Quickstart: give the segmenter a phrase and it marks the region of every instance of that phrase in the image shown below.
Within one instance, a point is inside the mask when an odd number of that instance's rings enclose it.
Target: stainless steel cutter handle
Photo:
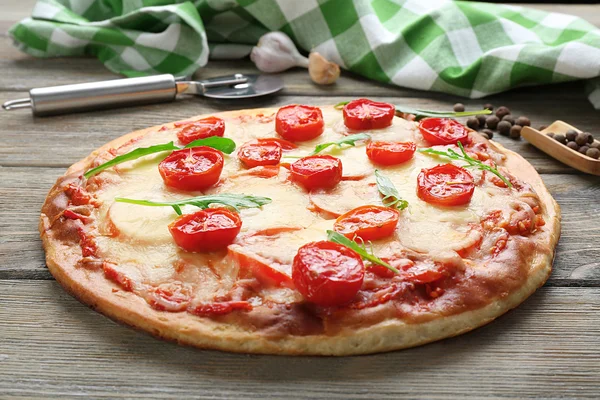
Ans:
[[[246,82],[246,78],[240,74],[202,82],[178,82],[172,74],[122,79],[31,89],[29,93],[30,98],[9,101],[3,104],[4,110],[11,110],[30,107],[34,115],[42,116],[108,108],[173,101],[178,93],[202,94],[209,87],[232,85]]]

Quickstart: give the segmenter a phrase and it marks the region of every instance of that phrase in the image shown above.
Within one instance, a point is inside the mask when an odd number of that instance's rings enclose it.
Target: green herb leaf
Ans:
[[[182,149],[174,145],[174,142],[170,142],[165,144],[159,144],[144,148],[138,148],[127,153],[116,157],[94,168],[87,171],[83,176],[87,179],[110,167],[148,155],[165,151],[172,151]],[[215,136],[193,141],[183,148],[191,148],[201,146],[206,146],[214,148],[227,154],[231,154],[235,150],[236,146],[234,141],[228,138],[218,137]]]
[[[432,148],[423,149],[419,149],[418,151],[426,154],[431,154],[446,157],[455,160],[465,161],[468,164],[463,167],[474,167],[480,170],[488,171],[495,175],[499,178],[510,188],[513,186],[509,180],[504,176],[495,168],[474,159],[467,154],[460,140],[457,144],[463,154],[459,154],[452,149],[447,149],[447,151],[442,151],[436,150]]]
[[[445,112],[429,110],[414,109],[409,107],[401,106],[396,105],[396,115],[401,117],[400,113],[412,114],[416,116],[416,121],[426,117],[449,118],[465,117],[469,116],[482,115],[488,115],[492,113],[490,110],[486,109],[485,110],[471,111],[455,112],[453,111]]]
[[[335,105],[334,104],[334,109],[340,110],[343,109],[344,106],[350,102],[351,101],[342,101],[344,102],[340,102]]]
[[[387,207],[391,207],[403,210],[408,207],[409,203],[401,198],[396,188],[389,178],[380,173],[379,170],[375,170],[375,174],[377,186],[379,191],[383,196],[382,203]]]
[[[360,245],[354,241],[349,239],[343,235],[337,232],[328,229],[327,234],[327,239],[332,242],[337,243],[344,246],[349,248],[354,251],[358,254],[364,259],[371,262],[385,267],[397,274],[399,273],[399,271],[373,254],[368,252],[365,247]]]
[[[158,202],[147,200],[142,200],[116,197],[114,201],[118,202],[148,206],[169,206],[173,208],[178,215],[182,215],[181,207],[185,205],[192,205],[203,209],[207,208],[212,204],[222,204],[230,207],[239,212],[239,208],[257,208],[272,202],[271,198],[256,196],[249,196],[242,194],[218,194],[214,195],[199,196],[187,199],[170,202]]]
[[[368,140],[372,137],[370,135],[363,133],[359,133],[357,134],[349,135],[341,139],[334,142],[329,142],[320,144],[316,146],[314,150],[310,155],[315,155],[319,153],[329,147],[334,146],[342,147],[342,145],[346,144],[354,148],[356,142],[362,140]]]

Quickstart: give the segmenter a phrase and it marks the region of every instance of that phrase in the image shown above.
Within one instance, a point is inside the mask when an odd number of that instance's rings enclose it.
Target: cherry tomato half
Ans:
[[[419,129],[424,139],[433,145],[443,145],[456,144],[459,140],[463,145],[470,143],[469,132],[466,127],[455,120],[447,118],[425,118],[420,121],[419,125]]]
[[[313,139],[321,135],[324,130],[324,123],[321,108],[303,105],[289,105],[279,109],[276,115],[276,124],[275,131],[285,139],[292,141],[305,141]]]
[[[308,243],[300,248],[293,261],[292,270],[292,278],[296,288],[308,301],[323,306],[332,306],[345,304],[351,301],[361,287],[364,277],[364,265],[359,255],[350,249],[339,244],[327,241]]]
[[[340,159],[327,155],[316,155],[301,158],[290,165],[291,179],[308,190],[320,188],[332,188],[340,182],[342,177],[342,164]]]
[[[364,240],[378,240],[392,235],[398,223],[399,216],[399,212],[393,208],[380,206],[366,205],[354,209],[338,217],[333,227],[335,231],[342,234],[352,240],[355,235]]]
[[[172,153],[159,164],[159,171],[164,181],[166,186],[181,190],[191,191],[204,189],[213,185],[218,181],[224,164],[224,160],[221,152],[210,147],[200,146],[199,147],[177,150]]]
[[[218,136],[222,137],[224,135],[225,127],[225,123],[223,119],[216,117],[210,117],[194,121],[180,123],[176,123],[174,127],[183,127],[177,133],[177,137],[182,144],[186,145],[196,140],[214,136]]]
[[[176,244],[184,250],[192,252],[206,252],[219,250],[225,248],[232,243],[240,231],[242,222],[238,214],[227,209],[223,208],[209,208],[190,214],[186,214],[179,217],[168,226],[169,230]]]
[[[358,130],[381,129],[391,125],[395,112],[395,106],[391,104],[372,101],[364,98],[351,101],[343,107],[344,123],[348,129]]]
[[[247,168],[251,168],[259,166],[276,165],[280,162],[282,155],[282,148],[280,144],[276,142],[264,142],[252,141],[246,143],[240,147],[237,155],[240,160]]]
[[[395,165],[403,163],[411,159],[416,151],[416,144],[412,142],[396,142],[372,141],[367,145],[366,152],[369,159],[373,162],[382,165]]]
[[[431,204],[445,206],[453,206],[466,204],[470,201],[474,191],[473,176],[465,169],[449,163],[444,165],[439,165],[429,169],[422,169],[417,178],[417,194],[419,198]]]

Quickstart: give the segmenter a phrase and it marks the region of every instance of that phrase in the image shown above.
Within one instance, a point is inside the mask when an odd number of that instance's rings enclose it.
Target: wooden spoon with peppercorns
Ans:
[[[530,127],[523,127],[521,134],[524,139],[547,154],[560,161],[580,171],[591,174],[600,176],[600,141],[594,139],[592,135],[582,131],[562,121],[555,121],[551,125],[540,131]]]

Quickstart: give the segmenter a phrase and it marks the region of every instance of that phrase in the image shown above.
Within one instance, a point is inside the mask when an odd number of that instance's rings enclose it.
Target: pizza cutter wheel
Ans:
[[[237,74],[198,81],[180,81],[170,74],[163,74],[154,76],[122,79],[31,89],[29,93],[30,97],[5,102],[2,106],[5,110],[14,110],[30,107],[34,116],[44,116],[127,106],[173,101],[177,94],[189,94],[221,99],[234,99],[251,98],[275,93],[283,88],[283,81],[278,77],[270,75]]]

